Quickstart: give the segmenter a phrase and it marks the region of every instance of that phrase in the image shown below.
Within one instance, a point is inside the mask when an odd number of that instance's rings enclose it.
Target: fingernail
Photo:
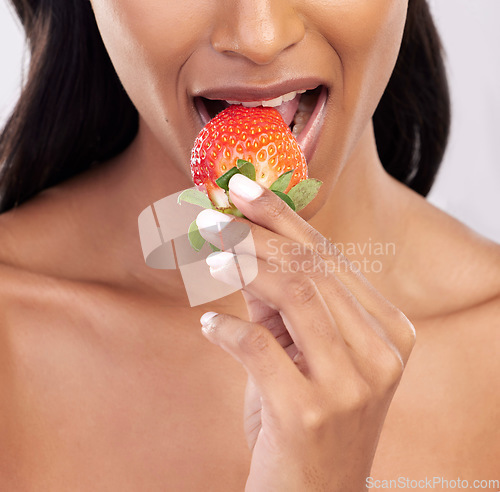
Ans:
[[[229,184],[229,189],[240,197],[250,201],[255,199],[262,195],[264,188],[254,181],[241,174],[236,174],[231,177]]]
[[[223,268],[232,263],[234,264],[235,259],[235,255],[231,253],[227,252],[213,252],[206,258],[206,262],[210,268],[216,269],[215,270]]]
[[[205,312],[200,319],[200,323],[203,325],[207,325],[212,319],[213,318],[219,314],[215,312]]]
[[[210,268],[210,274],[215,279],[238,288],[242,288],[243,286],[240,278],[240,274],[238,269],[238,265],[236,261],[236,255],[226,252],[214,252],[207,257],[206,261]]]
[[[218,232],[224,228],[227,224],[233,220],[231,216],[211,209],[206,209],[199,213],[196,219],[196,223],[199,229],[209,230],[207,232]]]

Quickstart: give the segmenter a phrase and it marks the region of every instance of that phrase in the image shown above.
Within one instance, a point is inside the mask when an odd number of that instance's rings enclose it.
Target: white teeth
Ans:
[[[306,90],[302,90],[298,91],[294,91],[275,98],[274,99],[258,101],[247,102],[235,101],[225,101],[231,105],[242,105],[245,107],[249,107],[251,108],[260,106],[267,107],[276,107],[280,106],[283,102],[287,102],[293,100],[298,94],[302,94],[306,92]]]
[[[295,137],[298,137],[305,127],[305,124],[295,124],[293,127],[293,128],[292,132]]]
[[[282,96],[283,100],[283,102],[291,101],[292,100],[297,96],[298,92],[291,92]]]
[[[263,107],[275,107],[279,106],[283,103],[284,97],[285,96],[280,96],[278,97],[270,100],[262,101],[261,103]],[[247,103],[243,103],[244,107],[246,104]]]
[[[261,103],[257,101],[253,102],[242,102],[241,104],[246,107],[252,108],[257,107],[261,105]]]
[[[298,110],[300,111],[297,111],[294,117],[294,123],[298,125],[302,125],[305,126],[312,112],[313,111],[308,112]]]

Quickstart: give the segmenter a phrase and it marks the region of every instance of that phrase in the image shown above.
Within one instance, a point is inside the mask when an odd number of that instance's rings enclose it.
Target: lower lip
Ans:
[[[205,106],[201,100],[202,99],[197,97],[196,99],[195,97],[195,105],[202,122],[203,126],[205,126],[211,119],[211,118]]]
[[[307,161],[310,161],[315,151],[321,130],[324,117],[326,104],[328,97],[327,87],[323,86],[315,108],[305,127],[302,131],[296,138],[305,156]]]

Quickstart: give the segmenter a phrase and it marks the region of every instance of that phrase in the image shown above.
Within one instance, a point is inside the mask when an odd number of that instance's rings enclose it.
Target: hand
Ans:
[[[197,220],[202,236],[220,248],[222,235],[206,229],[208,222],[224,224],[224,235],[243,223],[250,227],[255,245],[256,260],[249,251],[238,252],[237,261],[241,270],[256,261],[259,274],[243,289],[251,322],[224,314],[206,313],[202,318],[203,332],[210,341],[224,349],[243,365],[248,374],[245,404],[245,431],[252,454],[251,467],[246,486],[246,492],[360,491],[365,489],[379,437],[387,411],[415,341],[414,328],[407,318],[378,292],[349,262],[337,249],[273,193],[241,175],[234,175],[229,184],[231,200],[249,220],[228,217],[211,210],[202,211]],[[230,283],[234,283],[234,256],[227,251],[211,255],[207,260],[214,278]],[[276,249],[289,253],[276,255]]]

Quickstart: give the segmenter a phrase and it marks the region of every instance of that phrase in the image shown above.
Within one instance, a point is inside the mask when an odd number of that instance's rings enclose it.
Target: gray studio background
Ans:
[[[453,106],[453,123],[449,147],[437,181],[429,197],[431,202],[458,218],[480,233],[500,242],[500,158],[496,147],[500,141],[500,31],[497,24],[500,19],[500,0],[429,0],[445,46]],[[24,53],[24,43],[21,30],[14,18],[7,0],[0,0],[0,126],[4,122],[18,95],[21,81],[21,70],[28,57]]]

